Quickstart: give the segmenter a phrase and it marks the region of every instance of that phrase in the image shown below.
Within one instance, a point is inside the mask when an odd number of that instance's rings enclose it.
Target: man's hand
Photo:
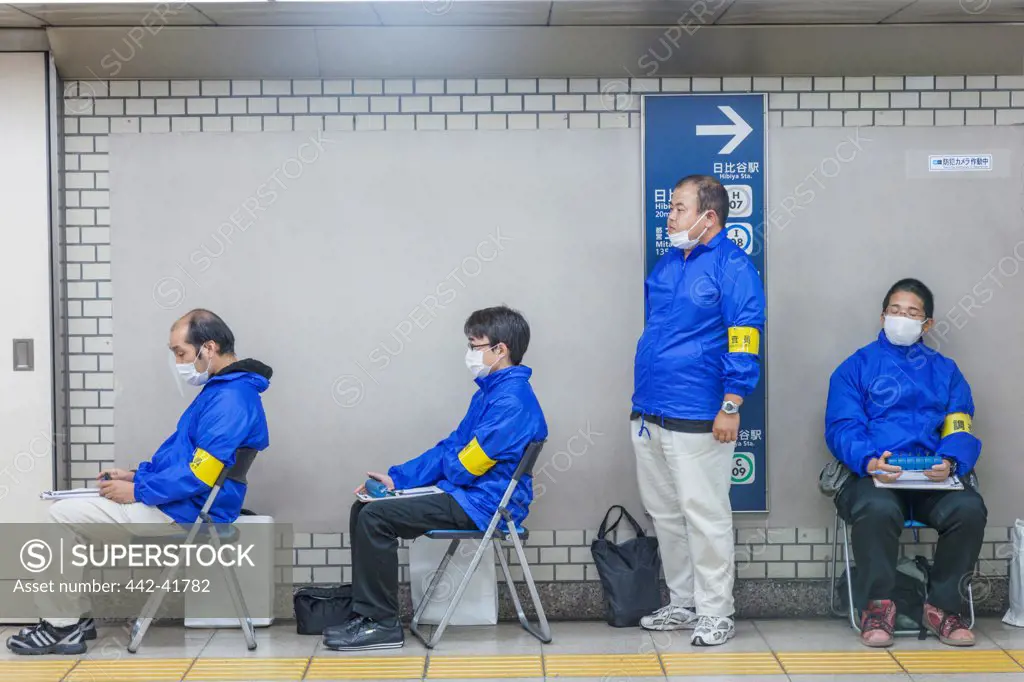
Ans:
[[[104,470],[97,476],[97,480],[103,480],[105,475],[109,475],[111,481],[125,481],[130,482],[134,480],[134,472],[124,470],[115,468],[115,469]]]
[[[881,474],[874,474],[878,479],[884,483],[891,483],[896,481],[900,476],[903,470],[899,467],[890,465],[885,461],[893,454],[889,451],[885,451],[881,458],[872,458],[868,463],[866,470],[868,475],[872,475],[873,472],[878,471],[888,472]]]
[[[395,490],[395,485],[393,479],[385,474],[373,472],[367,472],[368,477],[384,483],[388,490]],[[354,492],[357,495],[366,493],[365,483],[359,486]]]
[[[943,459],[942,463],[935,465],[929,470],[925,470],[924,473],[927,478],[932,481],[939,482],[946,480],[950,474],[951,468],[949,460]]]
[[[134,483],[122,480],[112,481],[101,481],[99,488],[101,496],[121,504],[131,504],[136,502],[134,494]]]
[[[729,414],[719,411],[713,423],[713,436],[718,442],[725,443],[734,442],[737,438],[740,422],[740,417],[739,413],[733,414]]]

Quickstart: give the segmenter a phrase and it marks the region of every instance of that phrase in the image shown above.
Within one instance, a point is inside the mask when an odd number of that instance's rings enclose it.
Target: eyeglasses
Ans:
[[[891,305],[885,310],[885,314],[891,316],[907,317],[913,320],[920,321],[926,319],[925,313],[915,308],[904,309],[896,305]]]
[[[467,345],[470,350],[476,350],[493,348],[496,344],[474,344],[471,342],[467,344]]]

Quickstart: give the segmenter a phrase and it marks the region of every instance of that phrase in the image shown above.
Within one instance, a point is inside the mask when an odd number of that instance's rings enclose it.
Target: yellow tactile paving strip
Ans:
[[[543,655],[547,677],[585,677],[624,678],[650,676],[662,676],[663,672],[657,654],[559,654]]]
[[[939,650],[935,651],[895,651],[891,654],[909,674],[941,673],[1022,672],[1021,666],[1003,650],[976,650],[972,649],[960,651]]]
[[[544,677],[541,655],[490,656],[432,656],[429,663],[427,678],[434,679],[462,679],[479,678],[483,679]]]
[[[490,656],[451,656],[431,654],[428,667],[425,656],[339,656],[307,658],[150,659],[129,657],[117,660],[54,660],[0,661],[0,681],[35,682],[225,682],[326,680],[419,680],[426,674],[427,679],[524,679],[589,677],[615,679],[702,676],[841,674],[869,676],[905,672],[912,674],[938,674],[1024,672],[1024,650],[931,650],[853,651],[840,652],[672,653],[654,654],[562,654]]]
[[[131,658],[118,660],[83,660],[64,678],[64,682],[180,682],[188,669],[193,663],[193,659],[159,659]]]
[[[44,661],[0,661],[0,680],[16,680],[20,682],[56,682],[64,678],[68,671],[76,664],[76,660],[48,660]]]
[[[764,675],[783,674],[776,657],[771,653],[763,653],[715,653],[699,654],[695,653],[661,654],[661,659],[666,673],[670,676],[702,676],[759,674]]]
[[[246,682],[250,680],[273,681],[301,681],[309,663],[309,659],[299,658],[278,659],[268,658],[209,658],[201,658],[189,669],[184,682]]]
[[[789,674],[813,674],[830,675],[838,673],[847,674],[897,674],[902,673],[901,665],[886,651],[866,651],[862,652],[780,652],[776,654],[785,672]]]
[[[349,656],[345,657],[314,658],[304,679],[309,680],[383,679],[419,679],[423,676],[425,665],[425,657],[410,657],[398,656],[376,657]]]

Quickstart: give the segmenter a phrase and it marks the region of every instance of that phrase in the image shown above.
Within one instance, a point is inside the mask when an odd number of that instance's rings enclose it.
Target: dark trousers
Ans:
[[[398,538],[413,539],[431,530],[477,530],[476,525],[451,495],[445,493],[412,498],[387,500],[369,503],[356,502],[350,512],[350,531],[353,567],[353,612],[389,624],[399,616],[398,597],[399,575]]]
[[[861,610],[872,600],[890,599],[895,586],[900,537],[905,519],[911,519],[926,524],[937,531],[939,536],[933,559],[927,602],[947,612],[960,613],[966,594],[966,588],[980,553],[988,512],[980,494],[966,486],[963,491],[933,492],[877,488],[870,476],[850,479],[835,500],[840,515],[851,527],[853,553],[858,569],[859,590],[854,591],[862,597]]]

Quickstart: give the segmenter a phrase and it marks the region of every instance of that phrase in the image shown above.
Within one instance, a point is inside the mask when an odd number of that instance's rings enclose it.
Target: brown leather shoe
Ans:
[[[861,641],[864,645],[875,648],[892,646],[893,640],[893,633],[895,628],[896,610],[894,602],[890,600],[875,600],[870,602],[866,610],[862,613],[861,624]]]
[[[967,647],[975,645],[975,636],[959,614],[948,613],[930,604],[925,603],[923,619],[925,627],[939,638],[940,642],[950,646]]]

